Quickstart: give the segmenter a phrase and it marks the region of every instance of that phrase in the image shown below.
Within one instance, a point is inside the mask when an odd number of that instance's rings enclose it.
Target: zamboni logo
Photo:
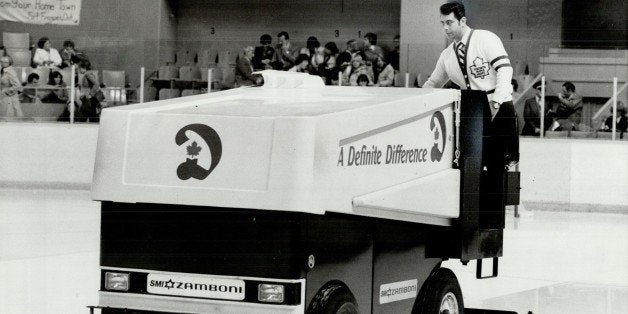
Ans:
[[[245,281],[237,279],[217,278],[202,276],[173,275],[159,274],[151,274],[147,275],[147,292],[153,294],[194,297],[234,300],[243,300],[245,296]]]
[[[442,157],[445,150],[447,134],[446,133],[446,128],[445,119],[443,115],[440,111],[436,111],[431,117],[430,128],[434,135],[434,143],[430,153],[430,158],[432,162],[436,161],[440,161]],[[440,143],[442,138],[442,147],[439,149]]]
[[[187,153],[190,157],[186,158],[186,161],[180,164],[177,169],[177,176],[182,180],[187,180],[191,178],[194,178],[198,180],[204,180],[215,168],[219,163],[222,153],[222,146],[220,138],[216,131],[207,125],[201,124],[191,124],[184,127],[177,132],[175,139],[176,144],[180,146],[190,141],[185,132],[190,131],[196,133],[205,143],[209,148],[209,152],[211,155],[211,163],[209,169],[206,169],[198,165],[198,156],[202,153],[202,147],[195,141],[186,146]]]
[[[417,279],[413,279],[404,281],[385,284],[380,286],[380,292],[379,303],[384,304],[402,300],[407,299],[415,298],[417,294],[418,290],[418,283]]]
[[[169,290],[172,289],[188,290],[193,291],[209,291],[213,292],[234,293],[239,294],[243,293],[243,287],[234,285],[214,284],[196,283],[192,282],[176,281],[169,279],[168,281],[158,280],[151,280],[149,283],[149,287],[164,288]]]

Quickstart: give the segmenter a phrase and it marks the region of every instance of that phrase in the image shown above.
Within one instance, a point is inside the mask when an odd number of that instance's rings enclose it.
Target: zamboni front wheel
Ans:
[[[342,284],[334,284],[329,284],[319,290],[319,291],[313,299],[310,305],[308,312],[310,314],[359,314],[357,303],[349,288]]]
[[[424,301],[419,310],[418,313],[423,314],[460,314],[464,313],[464,306],[461,289],[457,280],[454,274],[451,270],[444,268],[440,268],[431,276],[425,291]]]

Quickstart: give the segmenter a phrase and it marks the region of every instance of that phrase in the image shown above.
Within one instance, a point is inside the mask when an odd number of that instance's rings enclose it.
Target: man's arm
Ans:
[[[490,65],[496,72],[496,82],[495,91],[492,98],[493,102],[502,103],[512,99],[512,87],[511,82],[513,74],[513,70],[507,53],[499,37],[491,32],[486,31],[483,35],[484,37],[481,46],[482,54],[486,56],[490,63]]]
[[[291,62],[292,63],[294,63],[299,53],[299,49],[298,49],[295,47],[291,46],[290,48],[286,49],[282,47],[281,52],[285,58]]]
[[[538,128],[538,127],[535,120],[535,115],[536,115],[533,109],[533,107],[535,104],[533,99],[528,99],[525,101],[524,110],[524,121],[529,124],[533,126],[534,128]]]
[[[9,96],[13,96],[14,95],[18,92],[22,91],[22,87],[21,83],[18,78],[17,74],[13,68],[12,67],[10,68],[5,68],[4,70],[10,84],[10,87],[3,90],[4,93]]]
[[[51,49],[50,52],[51,56],[51,60],[54,65],[58,67],[62,64],[62,59],[59,53],[56,49]]]
[[[445,67],[442,53],[438,60],[434,70],[428,79],[423,86],[423,88],[439,88],[443,86],[449,79],[445,69]]]
[[[44,57],[42,54],[43,50],[41,49],[37,49],[33,57],[33,60],[32,60],[35,65],[44,65]]]
[[[559,93],[558,97],[560,101],[571,109],[577,109],[582,101],[582,97],[577,94],[573,93],[570,96],[566,98],[563,97],[562,93]]]

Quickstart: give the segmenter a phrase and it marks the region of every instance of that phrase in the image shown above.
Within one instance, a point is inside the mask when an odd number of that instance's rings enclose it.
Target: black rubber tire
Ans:
[[[446,268],[440,268],[431,275],[426,284],[425,289],[420,307],[416,313],[425,314],[446,314],[448,311],[440,313],[441,304],[445,296],[449,293],[451,293],[455,296],[459,310],[457,314],[464,314],[464,304],[460,287],[457,279],[454,273],[450,270]],[[455,313],[447,313],[451,314]]]
[[[349,289],[344,284],[336,283],[330,283],[320,289],[311,302],[307,314],[358,314],[359,312],[358,306],[354,296]]]

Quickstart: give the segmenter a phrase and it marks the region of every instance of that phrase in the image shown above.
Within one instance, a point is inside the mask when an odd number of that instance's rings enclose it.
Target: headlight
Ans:
[[[105,272],[105,288],[108,290],[125,291],[129,291],[129,274],[127,273]]]
[[[284,300],[285,290],[283,285],[275,284],[259,284],[258,289],[258,300],[262,302],[278,303],[282,303]]]

